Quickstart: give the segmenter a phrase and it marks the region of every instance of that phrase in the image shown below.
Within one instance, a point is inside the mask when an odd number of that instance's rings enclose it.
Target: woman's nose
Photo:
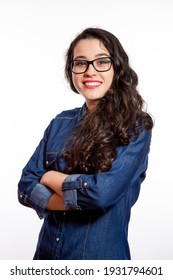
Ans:
[[[88,75],[86,74],[90,75],[93,75],[97,73],[97,72],[92,64],[89,64],[87,70],[84,74]]]

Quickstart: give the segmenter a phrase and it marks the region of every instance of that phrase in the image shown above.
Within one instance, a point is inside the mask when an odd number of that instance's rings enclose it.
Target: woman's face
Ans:
[[[90,64],[86,72],[81,74],[72,73],[72,80],[75,87],[78,92],[85,98],[88,109],[91,109],[97,104],[98,100],[105,96],[112,83],[114,73],[113,64],[109,71],[103,72],[99,72],[94,69],[93,65]],[[83,39],[78,42],[74,49],[74,53],[73,60],[86,60],[91,61],[98,58],[106,57],[110,57],[110,54],[101,41],[94,39]]]

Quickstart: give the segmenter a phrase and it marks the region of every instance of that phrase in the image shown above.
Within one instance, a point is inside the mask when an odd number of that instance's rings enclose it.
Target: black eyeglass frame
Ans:
[[[113,59],[112,57],[106,56],[108,57],[103,57],[97,58],[91,61],[86,60],[82,59],[78,60],[78,59],[70,61],[70,64],[69,62],[71,69],[71,71],[75,74],[81,74],[85,73],[88,69],[90,64],[92,65],[97,72],[106,72],[110,70],[112,65]],[[110,65],[109,69],[105,70],[97,70],[95,66],[94,67],[94,63],[96,60],[105,59],[105,58],[108,59],[110,59]],[[73,64],[75,61],[80,62],[87,62],[87,66],[85,71],[78,73],[80,72],[77,72],[73,71]]]

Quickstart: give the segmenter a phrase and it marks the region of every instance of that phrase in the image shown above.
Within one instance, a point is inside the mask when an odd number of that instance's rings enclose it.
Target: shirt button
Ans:
[[[63,212],[63,216],[67,215],[65,214],[67,213]]]
[[[49,163],[49,161],[46,161],[46,165],[50,164]]]
[[[88,186],[87,185],[87,182],[84,182],[84,187]]]
[[[59,242],[60,238],[58,237],[57,236],[56,241]]]

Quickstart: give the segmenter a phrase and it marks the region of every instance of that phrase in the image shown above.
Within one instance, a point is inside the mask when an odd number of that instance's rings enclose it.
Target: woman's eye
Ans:
[[[110,60],[108,59],[102,59],[97,62],[100,64],[105,64],[110,63]]]
[[[76,61],[74,64],[74,66],[85,66],[86,64],[86,62],[84,61]]]

